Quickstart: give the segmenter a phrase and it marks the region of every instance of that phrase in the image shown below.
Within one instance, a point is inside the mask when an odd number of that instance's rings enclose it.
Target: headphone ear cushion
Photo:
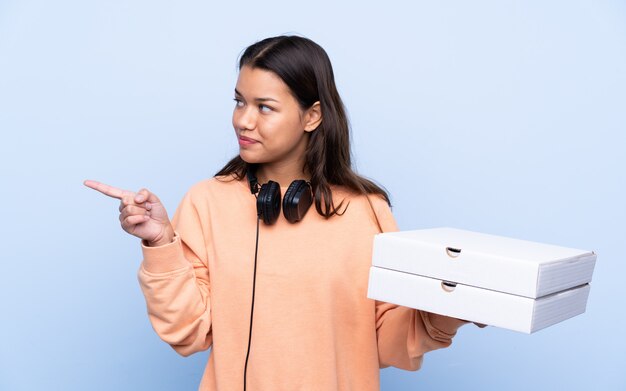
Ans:
[[[278,183],[270,180],[268,183],[262,185],[257,198],[257,214],[263,219],[264,223],[270,225],[275,223],[280,213],[281,203],[281,198],[280,187]]]
[[[285,217],[290,223],[294,223],[300,221],[304,216],[306,214],[312,203],[312,193],[310,184],[304,180],[296,180],[291,183],[286,192],[283,201],[283,213]]]

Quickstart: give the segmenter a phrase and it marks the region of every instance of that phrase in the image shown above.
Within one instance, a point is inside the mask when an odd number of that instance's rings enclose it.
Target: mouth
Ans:
[[[258,143],[258,141],[251,138],[250,138],[243,136],[240,135],[238,139],[238,141],[241,146],[250,145],[257,143]]]

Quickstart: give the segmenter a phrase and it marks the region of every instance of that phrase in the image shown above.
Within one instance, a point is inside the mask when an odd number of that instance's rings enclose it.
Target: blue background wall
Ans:
[[[295,32],[316,40],[327,50],[334,65],[338,86],[348,108],[353,127],[353,147],[358,171],[381,182],[393,195],[394,212],[402,229],[450,226],[597,251],[599,255],[586,314],[529,336],[497,328],[462,327],[451,348],[428,354],[422,369],[416,373],[387,368],[381,372],[383,390],[483,389],[487,390],[626,389],[625,285],[626,108],[626,4],[622,1],[477,1],[344,3],[321,1],[300,5],[295,2],[105,1],[0,1],[0,132],[2,279],[0,286],[0,390],[155,390],[196,389],[208,353],[182,358],[153,334],[135,276],[141,257],[138,239],[123,233],[117,220],[117,203],[82,186],[82,179],[92,178],[133,190],[146,186],[160,196],[172,214],[188,187],[213,173],[238,150],[230,122],[237,56],[246,46],[266,36]]]

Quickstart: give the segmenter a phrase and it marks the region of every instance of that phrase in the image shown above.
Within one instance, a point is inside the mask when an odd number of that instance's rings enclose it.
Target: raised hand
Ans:
[[[156,195],[146,189],[142,189],[136,193],[130,191],[117,188],[106,184],[91,180],[85,180],[84,185],[110,197],[121,200],[119,208],[120,213],[119,218],[122,228],[127,232],[148,242],[148,246],[156,246],[171,243],[174,237],[174,231],[164,207]]]

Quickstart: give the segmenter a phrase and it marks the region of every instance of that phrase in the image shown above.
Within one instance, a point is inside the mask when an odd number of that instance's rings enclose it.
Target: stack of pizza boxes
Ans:
[[[437,228],[379,234],[375,236],[368,292],[369,298],[475,322],[527,333],[531,333],[585,312],[596,256],[593,252],[509,238],[450,228]]]

